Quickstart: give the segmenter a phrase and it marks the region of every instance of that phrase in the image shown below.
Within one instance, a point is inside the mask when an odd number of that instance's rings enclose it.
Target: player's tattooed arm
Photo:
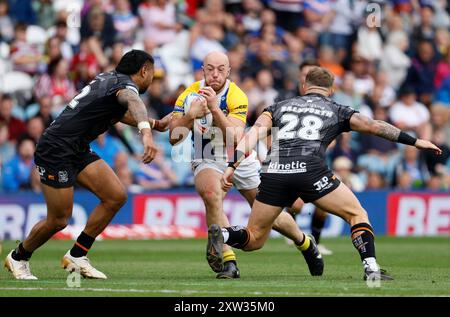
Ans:
[[[364,133],[372,134],[394,142],[398,141],[401,130],[390,124],[384,121],[380,120],[374,120],[370,118],[359,113],[354,113],[350,120],[350,126],[352,130]]]
[[[127,107],[129,113],[128,120],[132,118],[135,124],[141,122],[148,121],[147,110],[144,103],[136,93],[129,89],[123,89],[118,92],[117,97],[118,102],[123,105]]]

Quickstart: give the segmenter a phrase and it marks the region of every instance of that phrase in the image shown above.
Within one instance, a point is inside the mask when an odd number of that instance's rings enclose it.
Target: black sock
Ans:
[[[241,226],[231,226],[233,227],[222,228],[222,230],[224,230],[228,231],[229,235],[228,239],[225,243],[230,246],[232,247],[241,249],[245,247],[249,241],[250,237],[249,233],[248,233],[247,229]]]
[[[14,260],[19,261],[23,260],[28,261],[31,257],[33,252],[26,251],[23,246],[23,243],[20,243],[16,249],[12,252],[12,255],[11,255]]]
[[[305,242],[306,236],[303,232],[302,238],[299,244],[295,243],[295,240],[294,242],[296,246],[300,246]]]
[[[323,218],[317,216],[315,211],[312,218],[311,229],[311,233],[315,240],[317,244],[319,244],[321,233],[325,223],[325,219],[321,219]]]
[[[95,240],[95,238],[91,237],[85,233],[83,232],[82,232],[77,239],[76,243],[74,245],[70,251],[70,254],[74,257],[81,257],[86,255],[91,247]]]
[[[370,224],[366,223],[360,223],[351,227],[351,235],[353,244],[358,251],[360,255],[362,261],[367,258],[371,257],[375,258],[375,254],[374,231]]]

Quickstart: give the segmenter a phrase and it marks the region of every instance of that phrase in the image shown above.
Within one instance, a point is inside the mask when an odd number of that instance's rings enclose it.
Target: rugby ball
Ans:
[[[213,118],[211,113],[209,113],[202,118],[198,118],[194,120],[194,127],[193,125],[194,132],[202,134],[207,134],[211,129],[213,122]],[[197,98],[204,98],[204,97],[197,93],[189,93],[186,97],[183,104],[184,114],[188,114],[192,101]]]

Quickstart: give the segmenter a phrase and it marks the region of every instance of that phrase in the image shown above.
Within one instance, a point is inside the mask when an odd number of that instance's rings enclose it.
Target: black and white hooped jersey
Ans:
[[[51,139],[52,144],[66,148],[70,148],[74,153],[82,152],[89,148],[89,143],[108,130],[108,128],[120,120],[128,109],[117,101],[117,92],[122,89],[130,89],[138,95],[139,91],[135,83],[131,80],[130,76],[112,71],[99,74],[96,78],[83,88],[80,93],[73,98],[62,112],[45,131],[43,137]]]
[[[270,152],[264,165],[272,164],[272,168],[277,164],[293,164],[291,169],[295,170],[294,166],[296,161],[301,162],[307,160],[326,167],[325,158],[325,153],[328,146],[340,133],[350,131],[350,125],[349,121],[351,117],[356,111],[350,107],[341,105],[322,95],[318,94],[309,94],[278,102],[266,108],[264,112],[272,118],[272,147]]]

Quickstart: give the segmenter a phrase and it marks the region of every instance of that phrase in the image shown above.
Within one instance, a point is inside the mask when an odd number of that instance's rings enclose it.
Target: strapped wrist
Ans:
[[[413,137],[410,135],[402,131],[401,131],[398,138],[397,142],[400,143],[408,145],[414,146],[417,140],[417,138]]]
[[[147,121],[142,121],[138,123],[137,128],[138,126],[139,133],[143,133],[142,132],[143,129],[147,129],[151,130],[151,126],[149,122]]]

